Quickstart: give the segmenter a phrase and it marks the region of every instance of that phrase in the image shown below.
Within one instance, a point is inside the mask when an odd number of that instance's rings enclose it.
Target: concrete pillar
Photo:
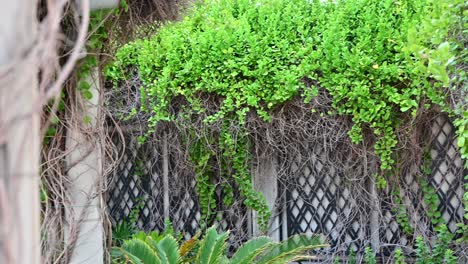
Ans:
[[[70,153],[67,157],[68,178],[70,182],[69,192],[71,203],[69,207],[66,207],[66,217],[69,225],[65,231],[66,243],[70,243],[76,239],[70,259],[70,263],[91,263],[96,264],[103,263],[104,249],[103,251],[104,232],[102,224],[101,215],[103,208],[100,202],[100,186],[102,186],[103,177],[102,172],[102,158],[100,142],[100,138],[96,133],[96,125],[98,121],[99,91],[99,84],[97,80],[97,68],[89,78],[88,82],[91,84],[90,90],[94,96],[89,100],[84,99],[83,109],[77,108],[78,113],[73,113],[75,120],[78,124],[70,124],[69,130],[67,131],[66,148]],[[78,237],[72,237],[76,231]],[[84,122],[85,115],[89,122]]]
[[[104,179],[102,173],[102,159],[101,146],[99,141],[100,137],[93,132],[90,137],[79,128],[80,126],[71,126],[67,132],[66,149],[72,151],[67,157],[68,173],[68,177],[70,181],[70,188],[71,206],[65,214],[70,225],[65,231],[65,236],[69,243],[75,240],[71,237],[76,227],[78,233],[75,241],[70,263],[89,263],[98,264],[103,263],[104,257],[104,231],[101,216],[104,207],[101,203],[100,188]],[[98,80],[99,72],[97,67],[87,79],[91,85],[90,90],[94,96],[89,100],[85,100],[83,109],[77,109],[82,111],[82,116],[89,120],[88,128],[95,133],[96,124],[99,122],[98,116],[100,92],[100,85]],[[116,7],[120,0],[94,0],[90,2],[90,10]],[[83,123],[84,120],[77,120]]]
[[[0,11],[0,262],[15,264],[40,264],[40,214],[39,177],[40,119],[40,109],[34,108],[38,101],[38,64],[33,53],[34,43],[37,34],[36,1],[17,0],[15,1],[2,1]]]
[[[265,196],[269,209],[273,212],[273,216],[270,222],[268,234],[270,236],[275,240],[278,241],[280,240],[279,223],[279,216],[274,215],[275,204],[277,197],[278,193],[277,174],[277,161],[276,156],[272,155],[267,156],[263,156],[259,157],[256,165],[253,170],[253,176],[254,188]],[[253,227],[252,232],[255,237],[262,234],[257,223],[258,216],[257,216],[256,212],[253,212],[252,223]]]

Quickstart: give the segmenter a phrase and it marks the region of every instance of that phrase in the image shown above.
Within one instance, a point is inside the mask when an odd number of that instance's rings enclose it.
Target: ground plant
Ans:
[[[199,238],[200,234],[195,235],[194,237],[184,242],[180,242],[170,234],[160,234],[156,232],[147,233],[139,233],[132,238],[124,241],[122,247],[114,247],[112,251],[112,263],[156,264],[161,263],[171,264],[188,263],[211,264],[226,263],[245,264],[256,263],[261,264],[286,263],[313,258],[313,256],[307,253],[311,250],[329,247],[320,236],[315,236],[297,235],[279,243],[272,240],[271,238],[263,236],[252,239],[246,242],[229,257],[227,254],[227,240],[229,236],[229,232],[218,233],[215,227],[209,227],[203,237]]]

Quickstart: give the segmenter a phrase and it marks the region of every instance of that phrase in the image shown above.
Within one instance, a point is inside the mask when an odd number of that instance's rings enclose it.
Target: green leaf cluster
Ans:
[[[369,247],[365,247],[364,258],[365,256],[365,263],[370,264],[376,264],[377,262],[376,256],[372,249]]]
[[[430,249],[421,236],[416,237],[414,253],[414,256],[410,257],[408,263],[425,264],[454,264],[458,263],[458,259],[454,253],[449,247],[450,243],[453,238],[453,234],[450,233],[445,225],[441,225],[437,230],[437,238],[434,242],[434,246]],[[405,257],[401,248],[396,248],[394,252],[394,264],[407,264]],[[367,247],[365,249],[365,257],[366,263],[377,263],[376,257],[374,253],[371,248]]]
[[[462,117],[454,121],[454,124],[457,128],[456,134],[457,136],[457,145],[460,151],[463,160],[465,160],[465,165],[464,163],[465,168],[468,168],[468,110],[462,113]]]
[[[88,39],[86,43],[86,49],[90,52],[95,52],[100,51],[103,47],[103,43],[107,36],[107,32],[103,24],[103,20],[107,12],[103,10],[99,10],[97,11],[93,11],[90,15],[90,22],[88,27],[89,35]],[[92,54],[88,54],[87,56],[80,61],[80,67],[78,68],[77,75],[78,81],[77,85],[77,89],[86,100],[92,99],[93,95],[91,91],[91,85],[89,82],[89,76],[91,76],[92,72],[98,65],[98,59],[96,55]]]
[[[92,99],[93,95],[90,89],[91,85],[88,77],[91,76],[93,69],[98,68],[98,53],[101,52],[108,37],[108,30],[105,26],[106,18],[108,18],[112,13],[112,9],[101,9],[90,12],[90,19],[88,27],[88,36],[85,47],[88,53],[80,62],[77,73],[78,82],[77,85],[77,89],[86,100]],[[117,15],[121,12],[128,12],[128,5],[126,1],[122,0],[119,7],[114,9],[113,10],[114,15]]]
[[[392,210],[395,215],[396,219],[396,221],[401,228],[404,233],[410,235],[412,234],[414,230],[410,223],[407,211],[407,208],[401,197],[399,190],[396,190],[392,192],[392,194],[396,207]]]
[[[458,262],[456,257],[454,253],[450,248],[450,244],[452,241],[454,236],[448,229],[445,225],[441,225],[436,228],[437,235],[437,239],[434,244],[433,248],[429,248],[420,235],[416,239],[416,247],[415,251],[416,253],[416,264],[434,264],[439,263],[454,264]]]

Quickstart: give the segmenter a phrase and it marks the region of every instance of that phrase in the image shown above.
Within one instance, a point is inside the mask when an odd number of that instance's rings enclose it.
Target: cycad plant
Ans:
[[[116,247],[112,249],[112,263],[150,264],[176,264],[183,263],[206,264],[217,264],[221,263],[246,264],[254,263],[261,264],[281,264],[301,260],[313,258],[307,251],[315,249],[323,248],[328,246],[320,236],[296,235],[282,242],[274,242],[271,238],[263,236],[252,239],[243,244],[230,258],[226,255],[227,241],[230,232],[218,233],[215,227],[211,227],[207,231],[203,239],[198,240],[199,234],[187,241],[183,242],[180,246],[176,239],[171,234],[162,236],[153,234],[142,236],[141,234],[125,241],[121,247]]]

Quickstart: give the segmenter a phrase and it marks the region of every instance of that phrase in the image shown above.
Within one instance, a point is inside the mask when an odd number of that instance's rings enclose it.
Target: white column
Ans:
[[[253,178],[254,186],[255,190],[261,192],[264,196],[267,202],[269,209],[272,211],[273,215],[270,221],[268,235],[272,237],[273,239],[278,241],[280,240],[279,223],[279,216],[274,215],[275,204],[278,193],[277,174],[277,163],[276,156],[272,155],[267,156],[262,156],[258,158],[257,164],[254,168],[253,174]],[[257,222],[258,217],[256,212],[253,212],[252,223],[253,227],[252,232],[255,237],[262,234]]]
[[[40,264],[40,213],[39,190],[39,149],[41,144],[39,127],[40,117],[40,109],[34,108],[38,101],[38,65],[32,53],[34,40],[37,35],[36,9],[37,5],[36,1],[18,0],[14,1],[2,1],[0,11],[0,262],[15,264]]]
[[[68,173],[68,177],[71,183],[70,186],[71,207],[66,213],[66,217],[69,222],[69,226],[65,231],[65,237],[68,242],[72,242],[75,238],[71,237],[74,233],[74,228],[77,228],[78,233],[70,261],[70,263],[89,263],[98,264],[103,263],[104,251],[103,247],[104,237],[104,233],[101,216],[104,206],[100,204],[101,198],[99,193],[103,178],[102,171],[102,157],[100,139],[95,130],[97,122],[99,122],[98,116],[99,96],[100,86],[98,80],[98,68],[95,68],[88,81],[91,85],[90,90],[94,96],[90,100],[86,100],[81,115],[91,121],[88,125],[89,130],[94,132],[89,135],[78,128],[83,126],[71,126],[67,132],[66,149],[72,151],[67,157]],[[94,0],[90,2],[90,10],[116,7],[120,0]],[[77,120],[82,123],[84,120]]]
[[[69,224],[65,231],[66,243],[69,243],[76,239],[70,261],[70,263],[91,263],[96,264],[103,263],[103,245],[104,233],[101,218],[103,207],[100,202],[100,189],[103,180],[102,171],[102,159],[100,141],[96,127],[98,121],[99,89],[99,84],[97,80],[97,68],[90,77],[88,81],[91,85],[90,91],[94,94],[90,100],[83,99],[83,110],[78,107],[77,111],[82,111],[82,113],[73,113],[75,120],[79,124],[70,124],[69,130],[67,131],[66,148],[70,153],[67,157],[68,178],[70,182],[69,195],[70,193],[71,204],[66,213],[67,222]],[[86,115],[90,122],[86,125],[83,119]],[[78,236],[72,238],[76,231]]]

